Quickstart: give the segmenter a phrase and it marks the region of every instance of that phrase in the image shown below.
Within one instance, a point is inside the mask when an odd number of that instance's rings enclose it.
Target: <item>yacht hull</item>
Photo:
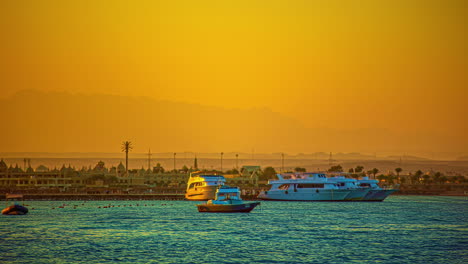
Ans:
[[[200,201],[206,201],[215,198],[215,194],[217,189],[217,186],[206,186],[202,187],[198,187],[194,189],[190,190],[189,189],[185,195],[186,200]]]
[[[351,191],[349,190],[329,189],[331,190],[314,190],[306,191],[302,190],[294,192],[295,191],[285,191],[279,190],[269,191],[263,192],[258,195],[258,198],[264,200],[292,201],[345,201],[345,198],[349,195]]]
[[[231,204],[203,204],[197,205],[198,210],[199,212],[208,213],[248,213],[253,210],[256,206],[260,204],[260,202],[253,202],[253,203]]]
[[[350,193],[345,198],[346,201],[358,201],[363,200],[365,196],[369,193],[369,190],[367,189],[352,189]]]
[[[363,198],[363,201],[382,201],[394,192],[398,190],[370,190],[367,195]]]

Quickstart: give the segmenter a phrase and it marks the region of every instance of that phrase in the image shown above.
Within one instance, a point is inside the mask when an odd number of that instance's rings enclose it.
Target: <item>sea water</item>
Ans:
[[[27,201],[30,213],[22,216],[0,216],[0,263],[228,263],[468,263],[468,201],[466,197],[396,196],[391,196],[383,202],[283,202],[264,201],[250,213],[223,214],[219,213],[199,213],[195,205],[200,202],[182,201]]]

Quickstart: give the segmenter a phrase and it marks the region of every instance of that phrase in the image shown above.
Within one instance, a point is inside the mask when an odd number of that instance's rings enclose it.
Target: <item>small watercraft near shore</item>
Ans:
[[[240,195],[240,191],[238,187],[221,186],[217,190],[215,195],[215,199],[209,200],[203,204],[198,204],[197,207],[199,212],[222,213],[248,213],[254,209],[261,202],[245,202],[241,199]]]
[[[23,205],[18,204],[18,202],[16,202],[12,205],[8,206],[4,209],[2,210],[2,214],[7,215],[23,215],[28,213],[28,209]],[[17,194],[6,194],[6,197],[7,205],[9,200],[18,199],[23,199],[23,195]]]

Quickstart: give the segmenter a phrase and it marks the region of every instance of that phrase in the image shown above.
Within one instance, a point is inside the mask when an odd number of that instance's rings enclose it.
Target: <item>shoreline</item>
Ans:
[[[185,194],[176,194],[23,194],[24,201],[110,201],[114,200],[118,201],[133,200],[183,200],[190,201],[185,199]],[[468,194],[414,194],[400,193],[396,193],[391,196],[424,196],[457,197],[468,197]],[[242,195],[243,200],[259,200],[253,195]],[[5,200],[5,194],[0,195],[0,199]]]

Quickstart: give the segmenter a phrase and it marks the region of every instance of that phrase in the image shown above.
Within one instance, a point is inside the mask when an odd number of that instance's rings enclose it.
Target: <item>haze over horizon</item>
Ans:
[[[381,2],[368,0],[357,3],[338,1],[222,1],[137,1],[131,4],[122,0],[68,2],[48,0],[4,3],[0,12],[0,31],[7,41],[0,42],[0,110],[4,127],[0,130],[1,152],[119,152],[121,141],[132,140],[135,152],[144,153],[150,148],[155,152],[213,152],[304,153],[327,152],[395,153],[411,155],[422,153],[454,153],[454,157],[466,155],[468,147],[467,66],[466,40],[467,6],[463,0],[420,0]]]
[[[437,148],[428,149],[422,146],[427,142],[417,133],[411,138],[409,133],[403,136],[384,129],[344,128],[309,128],[297,120],[272,111],[266,108],[234,109],[176,102],[156,100],[144,97],[73,94],[66,92],[42,92],[28,89],[6,99],[0,99],[0,112],[5,113],[3,121],[9,129],[0,130],[0,138],[17,140],[5,140],[0,152],[98,152],[119,153],[121,141],[130,140],[134,143],[134,153],[146,153],[150,147],[155,153],[170,152],[188,152],[215,153],[220,152],[271,153],[284,152],[293,155],[297,153],[338,152],[387,153],[386,155],[420,155],[431,158],[438,157],[445,151],[445,156],[457,157],[465,155],[464,148],[447,155],[446,143],[449,138],[437,141]],[[404,145],[397,144],[404,141]]]

